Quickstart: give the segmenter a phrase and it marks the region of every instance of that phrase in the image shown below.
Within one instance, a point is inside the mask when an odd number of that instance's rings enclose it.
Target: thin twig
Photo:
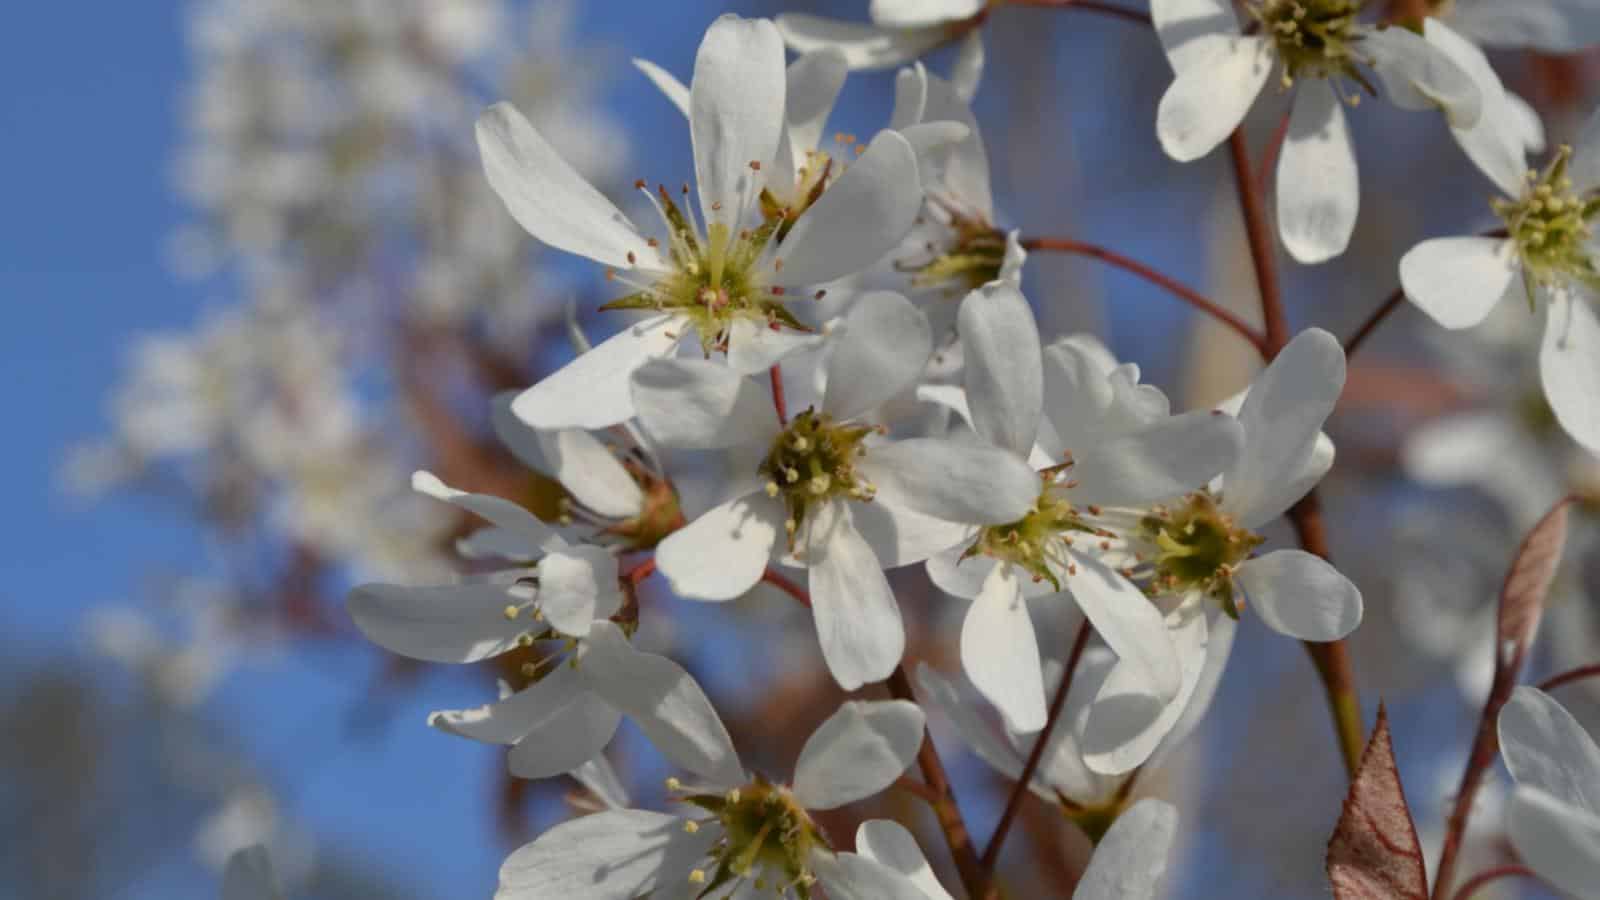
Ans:
[[[1551,677],[1537,684],[1538,689],[1547,692],[1572,682],[1591,677],[1600,676],[1600,663],[1595,663],[1566,671]]]
[[[1276,246],[1265,212],[1259,184],[1254,179],[1242,127],[1229,138],[1229,147],[1246,235],[1261,301],[1265,337],[1266,357],[1270,360],[1289,342],[1290,334],[1276,266]],[[1302,642],[1321,678],[1347,773],[1353,778],[1366,740],[1353,669],[1344,641],[1325,643]],[[1303,549],[1326,560],[1329,556],[1318,496],[1314,487],[1288,513]]]
[[[995,896],[996,888],[994,873],[1002,847],[1030,789],[1031,782],[1041,762],[1052,733],[1064,709],[1074,675],[1093,629],[1091,624],[1086,618],[1078,630],[1063,673],[1048,711],[1045,725],[1036,738],[1022,770],[1010,793],[1005,808],[981,859],[984,890],[975,896],[986,897]]]
[[[1381,323],[1396,309],[1402,304],[1406,296],[1402,288],[1396,288],[1391,294],[1344,343],[1344,352],[1347,357],[1351,356]]]
[[[1238,316],[1203,295],[1148,265],[1099,245],[1067,238],[1036,237],[1022,240],[1021,245],[1029,251],[1042,250],[1069,253],[1093,257],[1153,283],[1231,328],[1265,356],[1266,337]]]
[[[773,568],[769,566],[762,575],[761,581],[778,588],[808,608],[812,605],[808,591]]]
[[[1537,873],[1525,866],[1519,865],[1504,865],[1483,871],[1466,882],[1462,886],[1454,895],[1454,900],[1468,900],[1478,889],[1495,880],[1508,877],[1524,877],[1538,879]]]

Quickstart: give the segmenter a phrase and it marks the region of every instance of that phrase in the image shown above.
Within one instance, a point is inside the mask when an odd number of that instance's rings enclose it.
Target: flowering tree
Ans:
[[[79,460],[79,476],[150,476],[150,459],[179,458],[185,488],[232,541],[271,540],[290,560],[238,581],[292,599],[298,633],[345,633],[309,595],[330,570],[355,583],[344,608],[363,637],[404,659],[474,666],[497,677],[491,703],[432,713],[433,729],[506,749],[510,777],[567,783],[571,814],[505,858],[497,898],[747,898],[1154,897],[1162,891],[1174,842],[1197,821],[1160,775],[1191,753],[1237,644],[1278,636],[1304,645],[1321,693],[1349,786],[1343,807],[1298,812],[1327,825],[1325,863],[1293,877],[1339,898],[1461,898],[1500,878],[1522,874],[1579,897],[1600,897],[1600,750],[1575,717],[1522,680],[1549,597],[1582,593],[1559,567],[1574,517],[1596,503],[1600,449],[1599,118],[1566,143],[1548,142],[1540,110],[1505,87],[1484,46],[1568,51],[1600,41],[1600,10],[1576,0],[1366,3],[1350,0],[1151,0],[1148,9],[1097,0],[873,0],[868,24],[797,13],[710,21],[682,81],[670,63],[635,63],[688,122],[692,178],[634,183],[637,216],[624,211],[615,166],[592,151],[622,141],[574,127],[582,79],[538,53],[557,83],[509,75],[467,139],[456,70],[519,51],[493,37],[506,12],[489,3],[417,4],[356,14],[291,3],[263,31],[201,21],[223,78],[279,62],[275,27],[320,35],[318,63],[348,68],[372,121],[320,116],[313,87],[266,78],[259,121],[201,97],[204,143],[190,180],[216,220],[179,243],[192,264],[239,252],[257,302],[191,336],[148,343],[119,405],[119,441]],[[1172,75],[1141,134],[1177,163],[1197,162],[1226,143],[1255,303],[1216,300],[1113,248],[1002,227],[992,185],[997,148],[972,103],[1002,61],[985,54],[986,33],[1022,7],[1113,19],[1160,45]],[[1371,615],[1358,581],[1334,564],[1318,485],[1339,469],[1328,423],[1356,388],[1351,358],[1407,300],[1444,329],[1480,328],[1450,350],[1488,400],[1415,430],[1398,455],[1415,482],[1473,484],[1504,505],[1497,592],[1467,568],[1485,561],[1436,518],[1395,540],[1381,628],[1452,664],[1482,715],[1438,834],[1420,834],[1414,804],[1384,707],[1363,706],[1350,638]],[[1295,304],[1314,325],[1293,330],[1279,247],[1298,265],[1325,263],[1351,250],[1362,198],[1354,136],[1367,96],[1431,119],[1496,188],[1484,229],[1466,220],[1398,255],[1397,289],[1341,341],[1329,307],[1359,302],[1333,284]],[[1089,332],[1046,337],[1025,279],[1047,253],[1093,257],[1148,282],[1229,330],[1260,369],[1204,403],[1174,399]],[[827,677],[742,705],[702,685],[707,659],[753,644],[773,658],[819,660]],[[605,294],[566,316],[575,355],[551,371],[539,335],[560,307],[525,300],[572,270],[553,250],[604,273]],[[853,71],[894,69],[893,108],[870,139],[825,134]],[[1033,868],[1002,856],[1028,811],[1054,806],[1094,850],[1067,854],[1034,822]],[[982,841],[968,822],[975,800],[946,760],[961,749],[995,770],[998,817]],[[266,853],[247,849],[227,866],[226,897],[275,896]],[[1473,811],[1500,753],[1514,781],[1502,828]],[[407,416],[364,421],[359,379],[373,370]],[[636,781],[624,720],[665,764],[664,790]],[[374,204],[365,192],[393,179],[436,198]],[[261,137],[263,122],[327,152],[300,155]],[[1254,148],[1245,118],[1265,103],[1279,124]],[[1470,826],[1509,835],[1511,849],[1481,850]],[[954,43],[948,77],[921,60]],[[1596,673],[1592,663],[1546,681],[1549,690]],[[791,775],[751,769],[745,743]],[[397,291],[403,303],[380,318],[366,304]],[[461,379],[473,401],[446,398],[447,379]],[[579,315],[611,336],[591,343]],[[233,169],[254,152],[273,165]]]

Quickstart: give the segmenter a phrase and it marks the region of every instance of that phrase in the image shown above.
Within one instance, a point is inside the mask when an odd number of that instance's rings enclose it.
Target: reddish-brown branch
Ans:
[[[1289,111],[1286,111],[1281,118],[1264,153],[1256,175],[1258,189],[1264,190],[1273,174],[1278,158],[1287,135],[1290,119]]]
[[[1405,299],[1404,289],[1396,288],[1391,294],[1344,343],[1344,350],[1347,357],[1351,356],[1381,323],[1400,306]]]
[[[1525,866],[1519,865],[1504,865],[1483,871],[1467,881],[1461,887],[1454,895],[1454,900],[1468,900],[1480,888],[1491,882],[1502,878],[1513,877],[1523,877],[1537,879],[1537,873]]]
[[[810,607],[811,601],[807,591],[772,567],[768,567],[764,572],[760,580],[783,591],[806,607]]]
[[[784,389],[780,365],[774,363],[769,370],[769,374],[773,403],[780,425],[788,425],[788,420]]]
[[[1600,662],[1565,671],[1538,683],[1537,687],[1543,691],[1549,691],[1572,682],[1591,677],[1600,676]]]
[[[1068,10],[1075,9],[1097,13],[1146,25],[1152,24],[1151,16],[1142,12],[1099,0],[1002,0],[1014,6],[1019,6]]]
[[[1229,148],[1247,241],[1260,295],[1266,342],[1264,356],[1270,360],[1291,340],[1276,263],[1276,245],[1265,211],[1259,183],[1254,179],[1242,127],[1229,138]],[[1323,684],[1347,774],[1354,777],[1365,742],[1365,734],[1353,670],[1344,641],[1325,643],[1303,642]],[[1326,560],[1329,556],[1318,496],[1314,488],[1288,512],[1303,549]]]
[[[628,570],[622,575],[631,585],[636,586],[642,582],[655,572],[657,566],[655,557],[651,556]]]
[[[1029,791],[1029,786],[1041,762],[1052,733],[1063,711],[1075,672],[1093,630],[1086,618],[1079,628],[1068,658],[1065,669],[1048,711],[1046,723],[1037,736],[1022,770],[1011,791],[1001,817],[981,859],[984,888],[977,896],[988,898],[996,897],[998,886],[993,878],[1001,849]]]
[[[1515,680],[1514,674],[1501,671],[1497,668],[1495,682],[1486,701],[1465,770],[1449,817],[1434,885],[1433,898],[1439,900],[1447,896],[1461,844],[1476,794],[1498,751],[1497,722],[1499,712],[1514,685],[1508,683]]]
[[[963,885],[971,897],[978,897],[983,880],[982,867],[959,808],[947,774],[930,734],[924,733],[917,759],[920,771],[933,797],[930,802],[945,838]],[[898,666],[886,683],[892,697],[916,703],[916,698],[903,666]]]
[[[1099,245],[1066,238],[1037,237],[1024,239],[1021,243],[1024,248],[1033,251],[1041,250],[1076,254],[1092,257],[1137,276],[1158,286],[1228,326],[1265,355],[1266,337],[1232,312],[1222,307],[1196,291],[1143,263]]]

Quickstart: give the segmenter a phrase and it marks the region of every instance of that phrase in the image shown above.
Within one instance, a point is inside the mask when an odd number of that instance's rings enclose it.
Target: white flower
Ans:
[[[924,739],[924,714],[913,702],[893,700],[846,702],[808,738],[797,760],[793,782],[785,785],[743,773],[724,729],[720,756],[734,760],[732,769],[685,766],[700,782],[689,786],[673,777],[667,785],[696,814],[681,816],[632,809],[614,810],[563,823],[512,854],[502,866],[496,900],[545,900],[554,896],[578,900],[626,900],[653,892],[675,896],[684,891],[695,897],[744,897],[754,887],[776,892],[776,896],[808,898],[815,883],[840,900],[921,900],[913,881],[864,855],[834,852],[809,811],[833,809],[878,794],[909,767]]]
[[[501,555],[536,563],[478,581],[431,587],[371,584],[355,588],[348,599],[351,616],[367,638],[400,655],[433,662],[470,663],[541,645],[547,656],[522,668],[531,685],[493,704],[469,710],[439,712],[430,716],[430,725],[457,735],[491,743],[514,745],[509,762],[513,773],[529,779],[565,773],[595,756],[609,741],[624,714],[632,718],[663,753],[682,764],[714,769],[731,763],[715,756],[726,738],[708,700],[689,674],[668,658],[636,650],[613,618],[623,611],[616,559],[602,547],[573,545],[521,507],[500,498],[452,490],[425,472],[413,479],[418,490],[489,519],[497,530],[495,540],[479,542]]]
[[[1374,70],[1391,102],[1405,109],[1443,108],[1454,126],[1470,127],[1479,118],[1479,98],[1471,80],[1453,61],[1418,35],[1401,27],[1380,28],[1357,21],[1362,0],[1248,0],[1244,8],[1260,27],[1250,34],[1242,31],[1230,0],[1152,0],[1152,18],[1176,77],[1159,104],[1156,132],[1167,155],[1184,162],[1205,156],[1237,128],[1276,66],[1286,87],[1298,85],[1276,174],[1277,214],[1283,243],[1295,259],[1307,263],[1323,262],[1343,252],[1354,228],[1359,197],[1356,157],[1342,107],[1346,101],[1354,104],[1361,88],[1377,94],[1363,68]]]
[[[224,873],[221,895],[223,900],[279,900],[282,896],[273,873],[270,859],[264,847],[257,845],[238,850],[229,859]]]
[[[1444,14],[1458,31],[1482,44],[1494,47],[1529,48],[1556,54],[1574,53],[1600,43],[1600,5],[1590,0],[1517,0],[1511,3],[1500,0],[1455,0],[1443,6]]]
[[[669,447],[730,450],[743,470],[725,501],[666,538],[658,547],[658,564],[680,596],[722,601],[740,596],[756,584],[771,560],[806,566],[822,651],[832,674],[848,691],[889,676],[903,654],[904,632],[895,599],[882,570],[918,562],[959,540],[970,525],[1013,521],[1029,509],[1039,489],[1033,469],[1007,451],[939,439],[881,440],[865,415],[913,386],[932,353],[926,318],[898,294],[876,293],[863,296],[845,317],[830,344],[820,402],[780,421],[764,384],[711,362],[658,360],[641,367],[634,377],[634,400],[646,430]]]
[[[1442,27],[1433,26],[1428,39],[1451,49],[1473,73],[1486,100],[1483,120],[1476,128],[1455,130],[1456,137],[1470,158],[1506,196],[1490,203],[1505,225],[1504,237],[1473,236],[1430,239],[1415,246],[1400,261],[1400,279],[1408,298],[1443,327],[1460,330],[1480,323],[1503,298],[1516,297],[1545,318],[1538,366],[1545,395],[1561,426],[1588,450],[1600,452],[1600,408],[1592,400],[1600,383],[1600,327],[1593,306],[1600,279],[1594,255],[1593,219],[1600,211],[1593,196],[1600,187],[1600,116],[1592,117],[1574,149],[1562,146],[1542,173],[1525,169],[1525,133],[1521,118],[1479,51]]]
[[[1543,691],[1525,686],[1517,688],[1498,716],[1498,736],[1504,760],[1515,784],[1507,815],[1507,831],[1519,855],[1540,877],[1561,890],[1582,898],[1600,898],[1600,747],[1569,712]]]
[[[1182,664],[1174,651],[1161,611],[1101,553],[1119,535],[1107,532],[1100,519],[1138,520],[1150,504],[1171,500],[1206,484],[1235,461],[1243,435],[1233,417],[1205,411],[1170,417],[1166,397],[1153,387],[1138,385],[1136,367],[1112,368],[1101,355],[1067,339],[1040,351],[1037,328],[1025,298],[1011,285],[996,283],[972,293],[960,304],[959,329],[965,356],[965,397],[952,398],[982,439],[1041,472],[1042,484],[1027,515],[971,533],[965,543],[928,561],[929,576],[948,593],[973,599],[961,638],[963,666],[981,692],[1002,711],[1013,728],[1030,732],[1044,725],[1045,712],[1036,640],[1025,600],[1067,590],[1109,646],[1143,676],[1146,694],[1162,707],[1180,691]],[[945,390],[929,389],[926,397],[949,396]]]
[[[1073,900],[1151,900],[1158,895],[1165,872],[1178,819],[1176,808],[1157,798],[1145,798],[1117,816],[1115,822],[1098,843],[1088,865],[1073,892]],[[910,834],[896,823],[879,820],[865,823],[858,829],[856,844],[861,855],[881,863],[912,880],[927,900],[951,900],[951,896],[933,878],[931,868]]]
[[[700,220],[686,201],[681,209],[664,186],[654,195],[637,182],[663,217],[665,243],[642,235],[622,212],[573,170],[512,106],[499,103],[478,120],[478,138],[488,179],[514,218],[531,234],[548,245],[601,262],[634,291],[608,307],[655,311],[517,397],[515,413],[536,429],[597,428],[615,424],[633,415],[627,377],[642,361],[670,354],[690,330],[698,333],[703,352],[726,351],[730,365],[743,372],[756,372],[817,339],[793,330],[799,323],[784,304],[788,292],[863,271],[896,246],[912,225],[922,198],[913,149],[903,136],[884,131],[798,219],[759,215],[761,188],[778,155],[785,128],[786,81],[781,40],[771,22],[724,16],[710,27],[700,47],[689,97]]]
[[[963,97],[969,100],[975,93],[985,60],[980,28],[989,0],[873,0],[869,10],[871,24],[858,24],[802,14],[781,14],[776,21],[786,43],[801,54],[828,48],[842,53],[851,69],[885,69],[904,64],[965,35],[952,76]]]

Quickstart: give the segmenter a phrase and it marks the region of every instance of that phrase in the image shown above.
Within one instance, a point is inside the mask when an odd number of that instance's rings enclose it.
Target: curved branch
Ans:
[[[1550,677],[1537,685],[1538,689],[1546,692],[1575,681],[1591,677],[1600,676],[1600,663],[1595,663],[1569,670]]]
[[[1344,343],[1344,350],[1346,357],[1351,356],[1376,328],[1384,320],[1402,304],[1406,296],[1402,288],[1396,288],[1392,293]]]
[[[1137,276],[1158,286],[1226,325],[1248,341],[1266,357],[1267,338],[1238,316],[1185,285],[1143,263],[1104,247],[1086,242],[1064,238],[1039,237],[1021,240],[1021,246],[1030,251],[1041,250],[1076,254],[1092,257]]]
[[[1454,900],[1468,900],[1477,890],[1491,882],[1505,877],[1522,877],[1538,879],[1537,873],[1525,866],[1519,865],[1505,865],[1486,870],[1468,880],[1454,895]]]

